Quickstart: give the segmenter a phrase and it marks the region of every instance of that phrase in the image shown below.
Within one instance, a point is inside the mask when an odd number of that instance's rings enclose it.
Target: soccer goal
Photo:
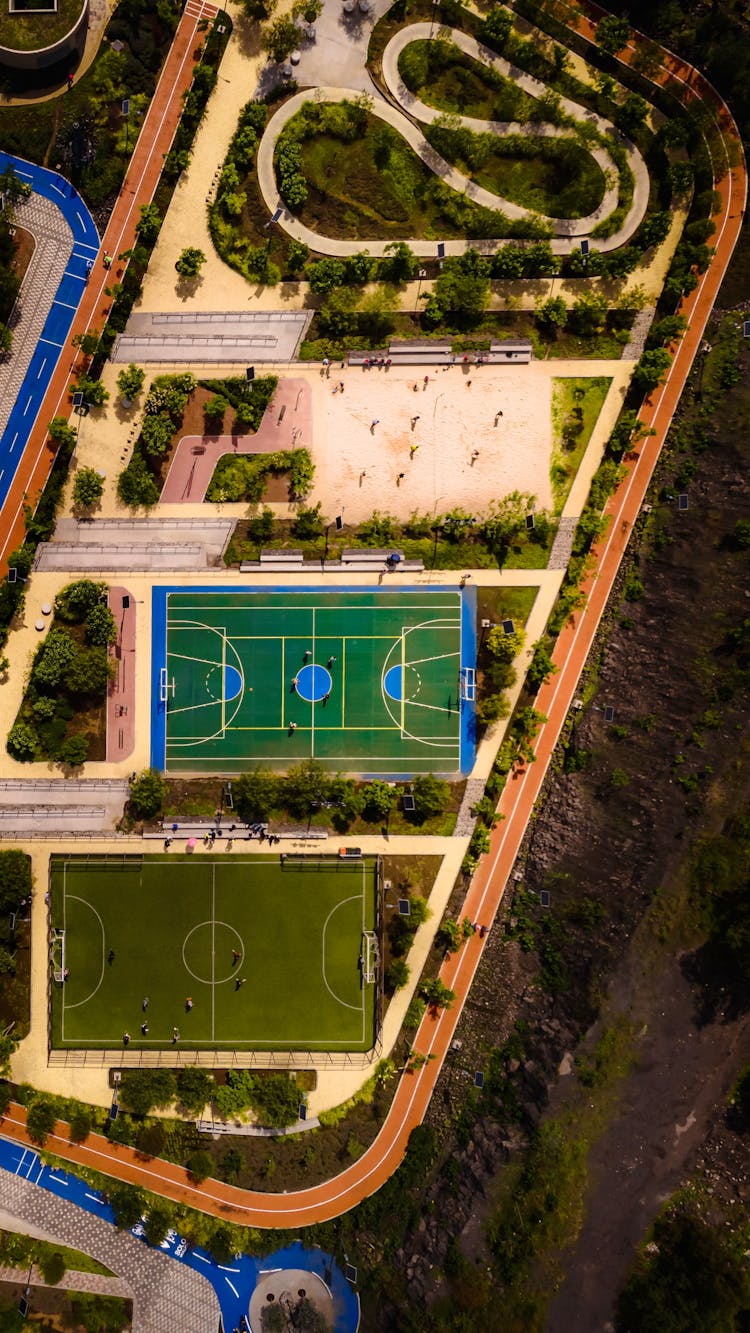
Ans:
[[[463,667],[460,673],[460,690],[461,698],[471,701],[476,700],[475,668]]]
[[[379,948],[376,933],[366,930],[363,934],[362,953],[362,970],[363,982],[373,984],[377,979],[379,960]]]
[[[64,981],[65,965],[65,931],[61,929],[53,928],[51,940],[51,962],[53,973],[53,978],[56,983],[60,984]]]

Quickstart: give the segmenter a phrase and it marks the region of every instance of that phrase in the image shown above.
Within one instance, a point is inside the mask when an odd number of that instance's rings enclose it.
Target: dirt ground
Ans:
[[[579,691],[588,703],[561,768],[548,779],[543,804],[518,861],[523,880],[506,899],[504,919],[495,926],[457,1033],[463,1047],[442,1073],[428,1117],[441,1136],[465,1103],[465,1071],[486,1066],[488,1046],[502,1046],[520,1020],[527,1028],[518,1057],[506,1061],[508,1076],[500,1108],[474,1125],[468,1142],[445,1138],[447,1157],[459,1160],[451,1178],[441,1174],[431,1189],[429,1220],[419,1233],[408,1236],[399,1258],[416,1299],[438,1295],[433,1272],[444,1260],[447,1218],[469,1259],[487,1263],[483,1229],[504,1178],[502,1163],[515,1158],[527,1128],[583,1090],[575,1081],[574,1058],[609,992],[607,1019],[623,1014],[635,1028],[635,1065],[620,1087],[620,1099],[590,1157],[589,1191],[578,1244],[558,1258],[563,1284],[548,1313],[549,1333],[604,1330],[635,1250],[664,1200],[702,1163],[713,1188],[748,1199],[749,1146],[725,1128],[727,1093],[740,1067],[750,1059],[750,1016],[719,1014],[708,1023],[701,1016],[701,992],[691,979],[690,952],[696,940],[671,934],[680,915],[684,869],[693,839],[721,827],[729,802],[746,798],[746,697],[726,698],[722,648],[727,630],[748,615],[747,557],[727,540],[738,518],[750,518],[750,501],[745,480],[749,453],[750,353],[740,346],[741,382],[725,394],[706,431],[705,450],[694,454],[695,475],[685,481],[679,417],[670,454],[661,465],[647,535],[642,522],[632,541],[638,562],[619,581],[635,600],[613,600]],[[638,928],[657,890],[664,899],[664,920]],[[689,510],[681,514],[660,492],[665,486],[690,492]],[[548,913],[527,904],[542,887],[552,894]],[[524,953],[518,930],[530,932],[536,947]],[[616,710],[611,726],[603,718],[607,704]],[[720,716],[706,723],[707,709]]]

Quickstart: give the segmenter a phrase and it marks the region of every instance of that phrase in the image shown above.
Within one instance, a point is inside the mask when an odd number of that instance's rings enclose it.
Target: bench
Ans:
[[[355,562],[367,565],[376,565],[385,563],[394,552],[395,548],[345,548],[341,554],[341,563],[347,565]]]
[[[300,565],[304,558],[304,553],[300,550],[261,550],[259,560],[262,567],[268,564],[281,565]]]

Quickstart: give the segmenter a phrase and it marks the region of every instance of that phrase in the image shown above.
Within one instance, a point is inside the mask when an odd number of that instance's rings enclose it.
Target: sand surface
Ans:
[[[324,514],[333,515],[345,504],[347,522],[359,522],[378,510],[403,519],[415,512],[439,515],[459,506],[474,514],[485,514],[491,502],[516,489],[535,495],[539,509],[552,505],[549,472],[551,452],[551,371],[548,365],[501,367],[430,369],[426,386],[424,368],[341,369],[338,363],[330,367],[330,377],[317,373],[313,383],[313,450],[316,472],[312,503],[321,501]],[[342,380],[344,391],[335,391]]]

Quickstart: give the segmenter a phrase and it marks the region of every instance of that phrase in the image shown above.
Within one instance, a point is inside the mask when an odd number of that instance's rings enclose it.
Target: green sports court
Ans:
[[[169,1048],[365,1052],[374,1045],[379,983],[378,947],[375,934],[379,868],[377,858],[178,854],[148,856],[53,856],[50,861],[52,998],[52,1047],[123,1049],[125,1032],[130,1053]]]
[[[304,588],[252,589],[155,587],[152,608],[152,765],[169,773],[236,774],[258,765],[281,769],[312,757],[335,769],[369,775],[404,776],[428,771],[451,775],[470,771],[474,757],[475,637],[476,593],[469,588],[343,589]]]

